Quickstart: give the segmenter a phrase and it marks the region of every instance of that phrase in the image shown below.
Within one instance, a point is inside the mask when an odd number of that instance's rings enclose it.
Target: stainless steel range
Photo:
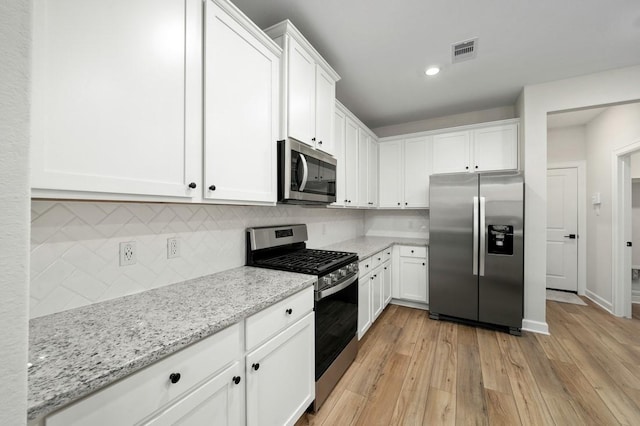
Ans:
[[[284,226],[247,228],[247,265],[314,275],[318,277],[315,287],[315,365],[316,395],[313,407],[314,411],[320,407],[346,370],[356,357],[358,348],[357,335],[358,300],[358,256],[353,253],[307,249],[306,244],[308,237],[306,224]]]

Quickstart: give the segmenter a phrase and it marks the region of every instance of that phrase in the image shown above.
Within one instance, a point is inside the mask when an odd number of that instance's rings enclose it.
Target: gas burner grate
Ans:
[[[255,261],[255,265],[292,271],[315,274],[338,262],[341,262],[350,257],[354,257],[352,253],[348,253],[331,251],[307,249],[292,252],[271,258],[258,260]]]

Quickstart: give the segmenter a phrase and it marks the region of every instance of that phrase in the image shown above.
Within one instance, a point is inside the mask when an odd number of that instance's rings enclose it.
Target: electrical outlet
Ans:
[[[129,242],[121,242],[119,248],[120,266],[124,266],[136,264],[137,259],[136,252],[136,241],[131,241]]]
[[[180,257],[180,248],[179,239],[177,238],[168,238],[167,241],[167,257],[168,259]]]

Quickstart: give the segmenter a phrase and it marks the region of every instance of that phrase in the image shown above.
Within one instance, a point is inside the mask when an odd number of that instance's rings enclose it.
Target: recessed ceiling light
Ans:
[[[440,71],[441,70],[437,67],[429,67],[425,72],[425,74],[429,76],[433,76],[439,73]]]

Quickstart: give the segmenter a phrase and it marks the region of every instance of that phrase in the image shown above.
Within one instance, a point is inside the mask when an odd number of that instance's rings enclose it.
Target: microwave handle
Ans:
[[[303,176],[302,181],[299,186],[299,192],[303,192],[307,183],[308,177],[308,165],[305,157],[303,153],[299,153],[299,158],[301,159],[303,168]]]

